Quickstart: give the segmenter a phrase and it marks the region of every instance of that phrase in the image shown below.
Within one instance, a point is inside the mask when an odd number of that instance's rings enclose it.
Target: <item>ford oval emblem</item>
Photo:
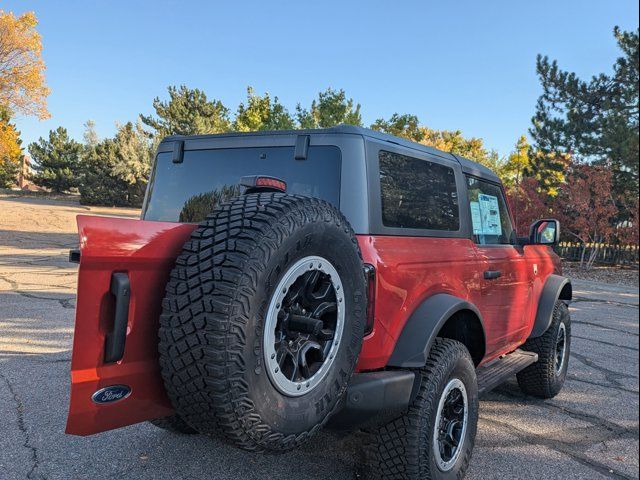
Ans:
[[[124,399],[128,397],[131,392],[131,388],[125,385],[113,385],[101,389],[95,392],[91,397],[93,402],[99,404],[106,404],[116,402]]]

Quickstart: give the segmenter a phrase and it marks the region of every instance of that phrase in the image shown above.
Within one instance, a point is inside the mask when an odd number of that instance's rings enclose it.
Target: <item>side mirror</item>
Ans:
[[[535,222],[530,226],[529,239],[530,244],[551,245],[558,243],[560,236],[560,224],[558,220],[552,219],[543,219]]]

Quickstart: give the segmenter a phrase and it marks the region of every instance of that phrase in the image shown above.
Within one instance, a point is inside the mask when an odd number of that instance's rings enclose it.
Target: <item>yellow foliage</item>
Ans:
[[[44,76],[45,66],[42,56],[42,46],[41,37],[36,28],[38,22],[34,12],[28,12],[17,17],[11,12],[5,13],[0,9],[0,107],[27,115],[35,115],[42,119],[49,118],[49,113],[46,106],[46,98],[49,93]]]
[[[4,118],[0,118],[0,188],[11,186],[15,181],[20,168],[20,164],[22,153],[18,137],[19,133],[12,124],[8,123]]]
[[[18,142],[18,133],[14,127],[14,126],[5,121],[0,118],[0,163],[6,158],[19,158],[21,154],[21,149]]]

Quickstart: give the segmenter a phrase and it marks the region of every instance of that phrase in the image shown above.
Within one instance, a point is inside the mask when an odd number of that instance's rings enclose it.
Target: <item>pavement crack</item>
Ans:
[[[15,411],[16,411],[18,428],[22,434],[24,439],[23,447],[29,450],[31,455],[31,467],[28,472],[26,478],[31,479],[39,465],[38,452],[36,447],[31,444],[30,436],[27,428],[26,427],[24,416],[24,405],[21,398],[19,397],[12,384],[6,376],[0,373],[0,376],[5,382],[16,406]]]
[[[571,301],[571,303],[578,303],[582,302],[587,303],[599,303],[604,304],[613,305],[638,309],[640,304],[636,303],[619,302],[613,300],[595,299],[584,297],[574,297]]]
[[[72,297],[71,299],[60,299],[58,300],[60,304],[63,308],[70,309],[75,309],[75,307],[72,302],[73,301]]]
[[[588,384],[605,388],[619,391],[633,394],[638,397],[639,391],[635,390],[621,386],[617,386],[593,381],[580,378],[576,376],[571,375],[567,378],[572,381]]]
[[[633,478],[618,470],[589,458],[583,453],[567,444],[539,435],[523,430],[503,421],[483,417],[484,421],[491,423],[506,430],[510,433],[526,443],[543,446],[559,452],[569,457],[573,460],[609,478],[627,480],[632,480]]]
[[[613,331],[630,335],[635,336],[640,336],[640,334],[635,332],[631,332],[627,330],[615,328],[610,326],[604,325],[598,323],[572,319],[572,324],[579,324],[592,326],[607,330]]]
[[[605,341],[586,337],[578,336],[572,333],[571,337],[583,340],[597,343],[614,347],[624,349],[630,350],[636,352],[640,351],[639,350],[638,348],[631,347],[629,346],[621,345],[610,342]]]
[[[557,405],[541,399],[537,399],[523,394],[507,390],[508,386],[504,385],[497,388],[494,392],[507,398],[517,400],[525,404],[529,404],[550,410],[557,411],[575,419],[585,421],[591,424],[605,429],[615,435],[629,436],[631,438],[637,438],[638,434],[638,427],[634,428],[628,428],[597,416],[582,411],[578,411],[565,406]]]
[[[585,356],[573,351],[570,353],[571,357],[575,358],[583,364],[588,367],[600,372],[604,374],[606,380],[611,384],[618,387],[623,387],[625,386],[617,379],[628,378],[634,379],[637,378],[631,375],[613,371],[605,367],[599,365],[591,359]]]
[[[24,291],[15,291],[20,295],[29,298],[41,300],[52,301],[58,302],[63,308],[71,309],[75,308],[71,302],[74,300],[74,297],[64,298],[57,298],[45,297],[28,293]]]

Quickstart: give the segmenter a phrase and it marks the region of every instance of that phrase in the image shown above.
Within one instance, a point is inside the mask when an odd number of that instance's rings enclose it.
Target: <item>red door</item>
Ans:
[[[487,346],[487,350],[502,353],[512,350],[517,347],[524,335],[524,331],[529,327],[528,316],[531,288],[532,284],[528,271],[527,262],[521,250],[511,245],[477,245],[478,258],[483,270],[482,274],[481,301],[480,309],[483,315],[488,338],[492,344]]]
[[[159,371],[157,347],[158,320],[166,282],[176,257],[195,226],[182,224],[89,216],[77,216],[80,244],[80,260],[75,328],[71,369],[71,397],[66,432],[77,435],[88,435],[172,414],[172,408],[166,396]]]

